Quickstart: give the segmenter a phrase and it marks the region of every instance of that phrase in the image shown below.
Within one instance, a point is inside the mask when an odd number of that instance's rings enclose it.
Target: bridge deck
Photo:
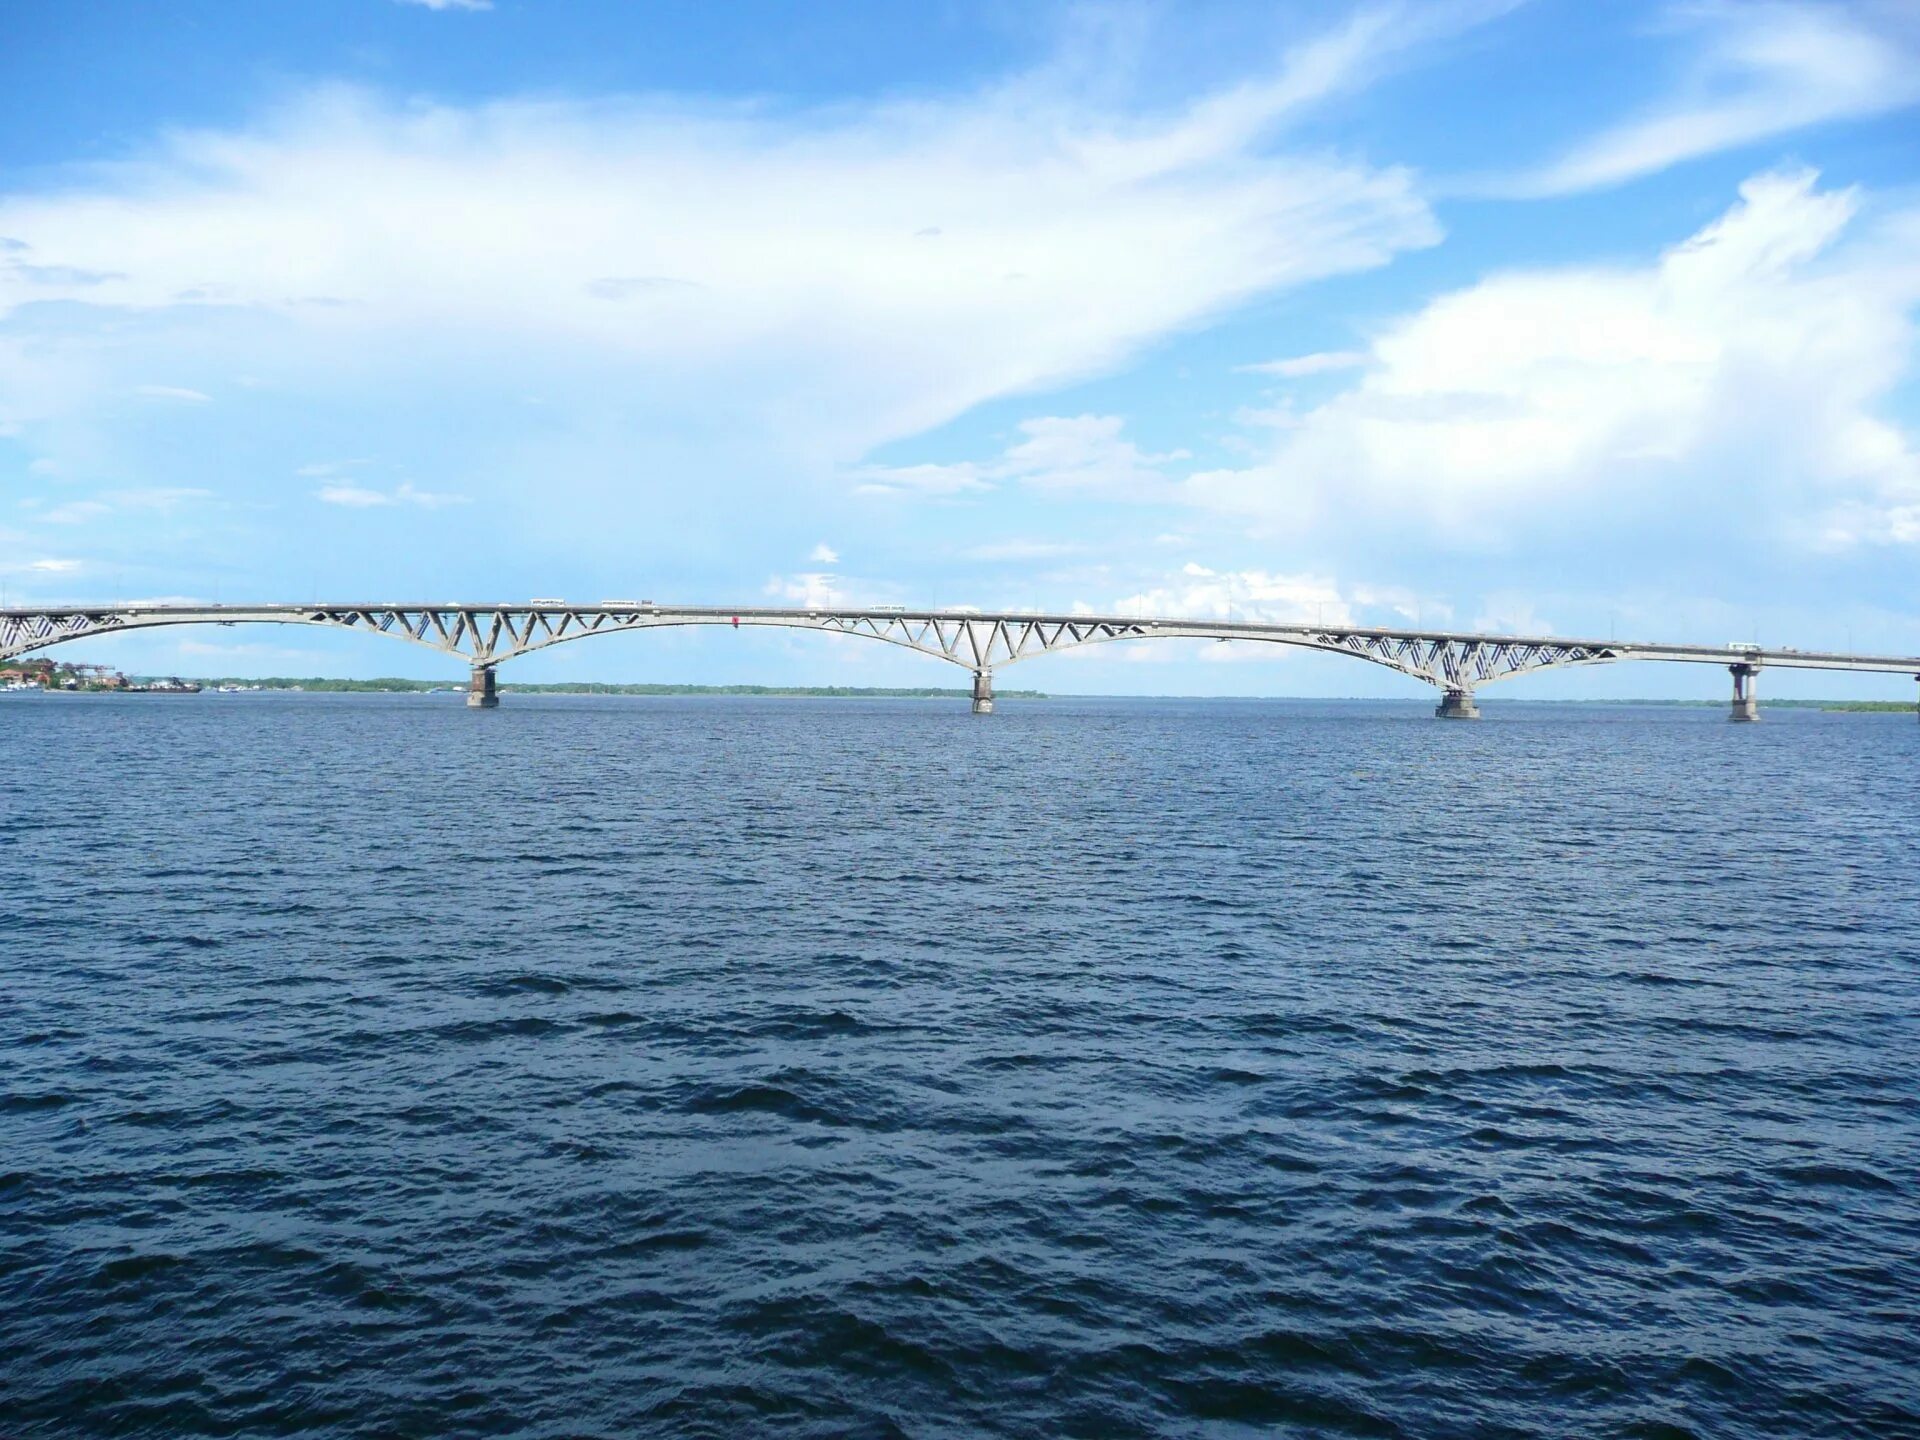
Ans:
[[[991,709],[991,671],[1024,659],[1087,644],[1169,638],[1290,644],[1342,654],[1391,668],[1447,691],[1441,714],[1471,716],[1471,693],[1480,686],[1541,669],[1634,660],[1722,665],[1736,671],[1736,704],[1752,713],[1752,678],[1763,667],[1909,674],[1920,678],[1920,656],[1847,653],[1739,644],[1719,645],[1165,616],[874,607],[679,606],[642,601],[575,604],[557,601],[477,603],[385,602],[347,604],[125,604],[0,609],[0,661],[54,644],[137,629],[190,624],[307,624],[390,635],[464,659],[476,669],[476,692],[493,698],[492,669],[504,661],[556,644],[603,634],[686,625],[777,626],[855,635],[899,645],[974,671],[976,709]]]

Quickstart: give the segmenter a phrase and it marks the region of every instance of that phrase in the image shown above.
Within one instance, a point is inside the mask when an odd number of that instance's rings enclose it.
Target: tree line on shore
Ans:
[[[657,683],[562,682],[554,683],[500,683],[500,692],[538,694],[665,695],[813,696],[856,698],[964,698],[972,695],[970,689],[955,687],[786,686],[751,684],[713,685]],[[459,682],[417,680],[394,677],[363,679],[268,677],[215,679],[203,682],[208,686],[239,685],[266,690],[369,693],[427,693],[466,690]],[[1003,695],[1025,698],[1047,698],[1039,691],[1002,691]]]

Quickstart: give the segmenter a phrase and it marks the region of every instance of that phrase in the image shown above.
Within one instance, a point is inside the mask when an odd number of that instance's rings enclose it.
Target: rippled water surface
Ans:
[[[1422,705],[1049,701],[972,718],[961,702],[508,699],[490,714],[437,697],[213,696],[0,699],[0,1434],[35,1435],[1916,1435],[1920,1424],[1920,730],[1911,717],[1776,712],[1749,728],[1707,711],[1494,705],[1480,725],[1436,723]]]

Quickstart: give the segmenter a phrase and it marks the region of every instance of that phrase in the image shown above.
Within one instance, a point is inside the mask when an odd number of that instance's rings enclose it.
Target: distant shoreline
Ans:
[[[501,683],[501,693],[662,697],[837,698],[966,699],[972,692],[962,687],[789,686],[745,684],[715,685],[664,683],[560,682],[552,683]],[[465,693],[464,684],[383,676],[364,680],[320,677],[224,677],[199,680],[209,693],[224,685],[262,692],[363,693]],[[1403,697],[1221,696],[1159,695],[1115,696],[1058,696],[1035,690],[998,690],[998,699],[1098,699],[1214,701],[1390,701]],[[1783,699],[1763,700],[1762,709],[1807,709],[1827,712],[1912,713],[1918,708],[1912,700]],[[1578,698],[1495,697],[1496,706],[1508,698],[1525,704],[1721,709],[1727,702],[1721,699]],[[1407,703],[1427,703],[1425,697],[1408,696]]]
[[[967,688],[903,687],[786,686],[745,684],[717,685],[645,683],[562,682],[558,683],[500,683],[499,693],[577,695],[670,696],[735,696],[781,698],[971,698]],[[466,687],[459,683],[384,677],[365,680],[285,677],[257,678],[224,677],[199,681],[210,692],[226,686],[261,692],[364,693],[465,693]],[[1049,699],[1043,691],[1000,690],[1000,696],[1024,699]]]

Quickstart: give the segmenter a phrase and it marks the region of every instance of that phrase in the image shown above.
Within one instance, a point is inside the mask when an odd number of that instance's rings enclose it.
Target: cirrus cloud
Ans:
[[[1109,109],[1044,73],[945,100],[871,102],[808,113],[658,99],[512,100],[469,106],[392,103],[364,90],[326,86],[240,130],[171,132],[135,159],[79,170],[57,186],[0,195],[0,231],[28,249],[42,274],[0,267],[0,318],[35,308],[38,355],[69,349],[94,373],[211,349],[231,374],[298,364],[316,389],[371,373],[421,387],[454,368],[531,376],[557,354],[671,410],[759,433],[790,451],[847,462],[882,442],[926,429],[988,398],[1107,370],[1152,340],[1265,293],[1375,266],[1440,235],[1410,173],[1277,144],[1288,121],[1435,27],[1372,12],[1292,53],[1273,75],[1146,116]],[[154,396],[204,398],[181,387],[146,387]]]
[[[1576,146],[1559,160],[1517,179],[1488,187],[1492,192],[1523,196],[1555,195],[1613,186],[1689,159],[1820,124],[1904,109],[1920,101],[1920,19],[1895,7],[1849,6],[1793,0],[1699,0],[1670,8],[1665,29],[1702,40],[1674,96]]]
[[[1129,501],[1173,500],[1176,496],[1164,466],[1191,457],[1183,450],[1149,454],[1123,435],[1123,417],[1085,414],[1037,417],[1018,423],[1018,438],[993,462],[861,467],[855,474],[857,493],[947,495],[986,490],[1009,481],[1056,496]]]
[[[468,503],[470,497],[456,494],[421,491],[409,483],[403,483],[391,492],[358,485],[340,483],[325,485],[313,493],[323,503],[355,509],[406,506],[433,509]]]

